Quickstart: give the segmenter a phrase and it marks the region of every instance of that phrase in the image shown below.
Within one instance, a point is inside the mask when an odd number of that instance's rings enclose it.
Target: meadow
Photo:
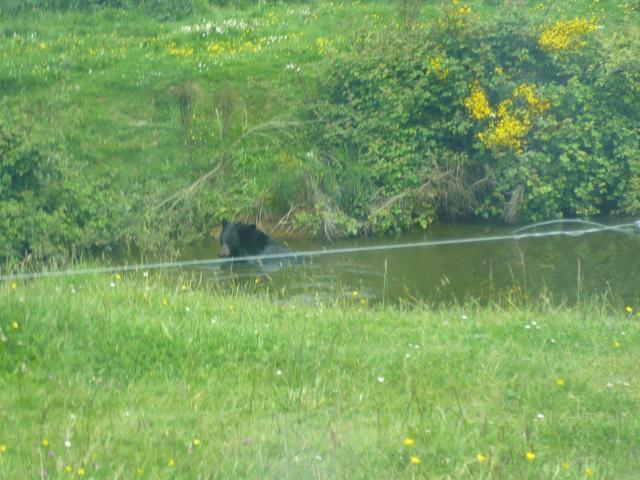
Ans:
[[[528,479],[637,478],[640,395],[636,371],[640,360],[640,325],[636,307],[615,308],[602,299],[571,308],[517,301],[480,307],[472,302],[448,308],[418,304],[399,306],[364,306],[353,291],[353,301],[317,302],[276,301],[267,284],[224,291],[195,277],[145,272],[12,282],[0,285],[0,478],[419,478]]]
[[[354,286],[336,299],[284,300],[257,276],[252,286],[224,288],[195,276],[144,271],[0,283],[0,479],[45,478],[221,478],[636,479],[640,470],[640,388],[636,380],[640,357],[640,305],[617,305],[605,298],[582,298],[578,306],[508,296],[482,306],[472,300],[447,307],[416,302],[393,305],[369,305]],[[223,217],[271,221],[287,216],[310,192],[304,176],[315,160],[301,131],[308,121],[300,114],[325,63],[343,53],[355,52],[357,40],[410,25],[419,29],[459,2],[256,2],[201,9],[181,17],[160,19],[146,9],[12,10],[16,2],[0,0],[0,127],[13,126],[17,117],[25,117],[26,152],[32,145],[54,145],[56,155],[38,157],[44,166],[59,160],[59,184],[4,199],[14,190],[0,188],[1,207],[18,219],[28,216],[18,208],[41,193],[47,203],[62,197],[60,217],[37,217],[25,227],[25,244],[41,230],[44,246],[34,244],[18,253],[60,253],[46,244],[63,228],[57,243],[68,251],[104,254],[130,244],[156,256],[171,237],[184,244],[203,235]],[[638,35],[638,2],[606,0],[513,4],[540,24],[580,16],[598,19],[599,30]],[[492,19],[504,14],[497,2],[476,0],[456,8]],[[81,231],[59,219],[76,210]],[[0,240],[8,233],[0,215]],[[35,179],[51,178],[36,169]],[[632,58],[621,51],[621,62]]]

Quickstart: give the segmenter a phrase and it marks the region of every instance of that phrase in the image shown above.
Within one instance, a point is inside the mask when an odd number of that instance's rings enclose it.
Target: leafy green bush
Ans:
[[[582,19],[538,25],[509,11],[496,22],[479,21],[467,7],[459,5],[443,12],[441,20],[428,27],[408,22],[391,28],[377,36],[368,34],[356,42],[351,52],[330,58],[320,76],[316,99],[309,111],[318,122],[312,133],[323,159],[314,171],[324,190],[338,199],[340,209],[358,221],[362,228],[380,231],[425,226],[434,218],[470,215],[509,221],[596,214],[634,214],[640,212],[640,90],[640,58],[630,52],[640,50],[640,41],[632,38],[606,38],[593,20]]]
[[[35,144],[26,135],[26,122],[10,112],[2,111],[0,121],[0,260],[32,256],[39,258],[61,257],[73,252],[111,245],[116,241],[119,205],[114,202],[106,182],[88,182],[77,169],[68,167],[49,145]]]

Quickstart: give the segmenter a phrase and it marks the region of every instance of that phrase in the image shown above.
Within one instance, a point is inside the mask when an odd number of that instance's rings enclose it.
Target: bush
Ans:
[[[87,182],[77,169],[68,167],[49,145],[34,144],[26,135],[26,122],[17,115],[5,110],[0,115],[0,261],[33,256],[39,258],[66,257],[69,253],[115,245],[118,219],[116,204],[111,197],[106,182]]]
[[[312,134],[324,159],[316,173],[324,189],[336,197],[341,209],[367,229],[379,231],[425,226],[435,218],[469,215],[512,221],[558,217],[638,213],[640,204],[640,90],[640,58],[630,53],[640,49],[640,42],[632,37],[603,39],[592,20],[579,19],[539,26],[515,15],[500,15],[500,22],[483,22],[472,16],[469,7],[458,6],[444,12],[442,20],[430,28],[409,23],[395,26],[377,37],[361,38],[351,52],[329,59],[320,76],[319,85],[310,113],[318,121]]]

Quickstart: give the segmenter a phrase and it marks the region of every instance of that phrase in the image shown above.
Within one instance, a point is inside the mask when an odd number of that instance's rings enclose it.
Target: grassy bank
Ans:
[[[450,309],[367,307],[357,304],[307,304],[271,301],[266,291],[226,293],[195,279],[136,274],[1,284],[0,288],[0,478],[488,478],[636,478],[640,465],[638,447],[640,392],[636,376],[640,355],[640,335],[637,312],[616,312],[596,302],[574,310],[538,305],[509,309],[468,305]]]
[[[47,144],[40,157],[57,159],[55,176],[42,165],[33,166],[33,176],[44,184],[11,186],[21,194],[7,193],[6,213],[22,220],[38,211],[61,231],[53,242],[59,250],[71,244],[79,251],[101,251],[129,244],[154,252],[176,239],[183,244],[203,235],[223,218],[279,220],[292,211],[298,228],[317,231],[338,200],[364,187],[360,169],[346,175],[321,156],[337,156],[340,151],[314,151],[316,144],[303,132],[307,126],[303,109],[314,101],[313,93],[328,61],[358,50],[358,42],[377,37],[384,48],[386,37],[397,36],[405,30],[430,28],[442,20],[444,8],[457,8],[473,19],[489,19],[522,14],[537,27],[579,15],[596,19],[606,37],[637,32],[636,3],[615,1],[525,2],[516,9],[501,10],[497,2],[477,1],[457,2],[241,2],[241,6],[208,6],[202,1],[187,14],[160,19],[151,8],[56,9],[46,2],[32,1],[33,9],[17,9],[15,2],[0,2],[0,91],[2,96],[0,126],[21,124],[27,153],[33,145]],[[36,242],[32,231],[45,222],[38,217],[28,227],[16,220],[7,229],[23,230],[7,237],[26,237],[4,256],[15,258],[32,253],[46,257],[60,254],[45,241]],[[24,208],[24,200],[49,196],[60,199],[50,213],[48,201]],[[351,183],[340,190],[323,176],[346,176]],[[6,160],[19,185],[24,172]],[[52,185],[42,181],[57,176],[63,179]],[[328,221],[345,221],[337,215]],[[390,37],[386,45],[395,48]]]

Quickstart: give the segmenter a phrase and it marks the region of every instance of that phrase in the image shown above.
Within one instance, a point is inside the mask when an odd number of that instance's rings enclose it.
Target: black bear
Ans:
[[[220,236],[220,246],[219,257],[224,258],[242,257],[249,256],[285,254],[284,256],[259,260],[261,264],[265,262],[282,264],[300,260],[296,256],[286,255],[290,253],[288,249],[277,242],[262,231],[258,229],[255,224],[235,223],[230,223],[226,220],[222,221],[222,230]]]

